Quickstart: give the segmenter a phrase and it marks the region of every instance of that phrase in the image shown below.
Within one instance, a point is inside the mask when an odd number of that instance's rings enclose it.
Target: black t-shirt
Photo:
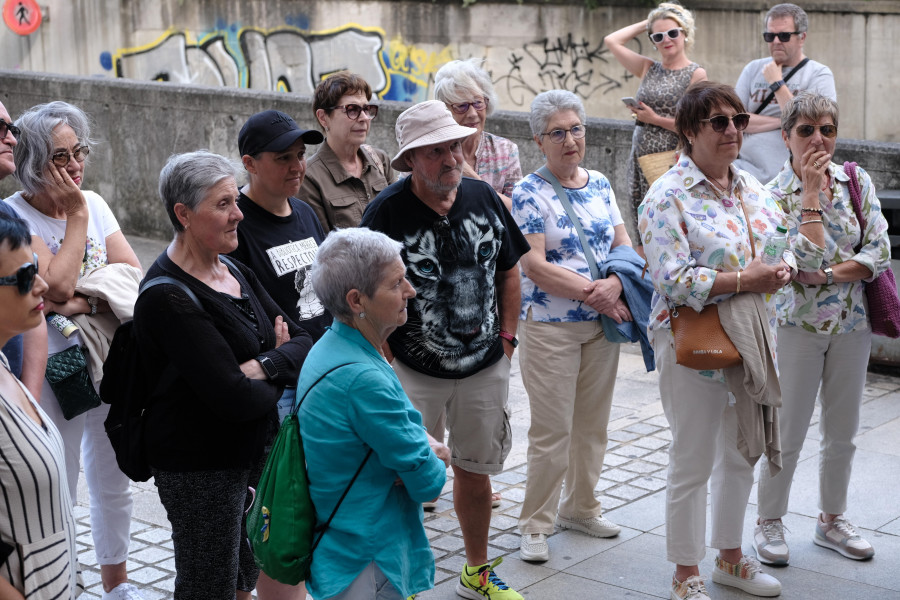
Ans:
[[[309,332],[314,341],[320,338],[332,319],[320,302],[313,289],[309,273],[319,245],[324,239],[324,233],[314,211],[303,202],[295,198],[288,198],[293,212],[286,217],[274,215],[253,202],[249,197],[241,193],[237,202],[245,217],[238,226],[238,248],[229,254],[251,268],[269,294],[281,308],[291,316],[294,321]]]
[[[408,321],[389,337],[389,345],[397,358],[419,372],[440,378],[464,378],[494,364],[503,354],[497,307],[495,276],[497,270],[515,269],[519,258],[530,249],[521,232],[493,189],[484,182],[463,177],[455,200],[445,219],[412,194],[409,177],[397,182],[381,192],[367,207],[360,225],[382,232],[403,244],[402,257],[407,267],[407,276],[418,293],[408,306]]]

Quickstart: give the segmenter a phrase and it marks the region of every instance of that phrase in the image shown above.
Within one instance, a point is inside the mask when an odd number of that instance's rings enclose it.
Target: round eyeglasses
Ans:
[[[0,277],[0,286],[16,286],[21,295],[26,295],[32,290],[35,278],[38,272],[38,256],[33,252],[33,262],[24,264],[12,275],[4,277]]]
[[[83,163],[90,152],[90,148],[87,146],[80,146],[71,153],[67,151],[62,151],[55,153],[51,156],[51,161],[58,167],[62,168],[67,166],[73,157],[78,163]]]
[[[586,126],[578,124],[569,129],[555,129],[548,132],[541,133],[540,136],[548,136],[551,142],[557,144],[561,144],[566,140],[567,134],[571,133],[573,139],[579,139],[584,138],[586,134]]]
[[[454,113],[462,115],[468,112],[470,108],[474,108],[478,113],[486,108],[488,103],[487,99],[483,99],[481,100],[476,100],[469,102],[457,103],[449,104],[449,106]]]
[[[379,108],[377,105],[366,104],[366,105],[360,105],[352,103],[346,105],[336,106],[326,110],[335,110],[340,109],[346,114],[349,119],[353,120],[357,120],[363,112],[367,115],[369,119],[373,119],[377,116]]]

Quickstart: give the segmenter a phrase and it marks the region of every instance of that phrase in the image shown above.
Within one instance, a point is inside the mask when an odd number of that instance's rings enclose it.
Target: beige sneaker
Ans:
[[[671,600],[710,600],[705,585],[704,580],[700,575],[687,578],[684,582],[678,582],[673,575],[672,584],[672,588],[670,596]]]
[[[816,545],[834,550],[846,557],[857,560],[865,560],[874,556],[874,549],[869,542],[860,536],[853,525],[842,515],[838,516],[831,522],[825,522],[820,514],[817,520],[814,541]]]
[[[788,564],[790,555],[788,546],[784,538],[784,526],[781,519],[762,520],[761,518],[755,528],[753,542],[753,546],[760,562],[767,564],[782,566]]]

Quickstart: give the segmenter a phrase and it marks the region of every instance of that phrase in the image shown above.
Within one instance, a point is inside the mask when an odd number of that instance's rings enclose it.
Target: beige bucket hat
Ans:
[[[406,110],[398,117],[395,128],[397,141],[400,148],[391,163],[392,169],[401,172],[411,171],[403,157],[406,151],[415,148],[465,138],[476,133],[477,129],[457,124],[450,111],[443,102],[435,100],[419,103]]]

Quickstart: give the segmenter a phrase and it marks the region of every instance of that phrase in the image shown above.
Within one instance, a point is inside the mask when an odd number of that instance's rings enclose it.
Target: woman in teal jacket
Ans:
[[[314,553],[308,590],[316,600],[360,598],[401,599],[433,587],[434,560],[423,526],[422,503],[441,494],[450,457],[449,448],[427,435],[419,412],[412,405],[381,350],[390,334],[406,321],[406,303],[416,292],[405,278],[406,270],[400,256],[401,245],[382,234],[360,227],[333,231],[320,247],[311,275],[314,289],[323,305],[334,315],[334,323],[308,354],[298,385],[298,398],[314,385],[300,408],[299,417],[310,482],[310,491],[320,524],[329,516],[370,448],[373,454],[350,489]]]

